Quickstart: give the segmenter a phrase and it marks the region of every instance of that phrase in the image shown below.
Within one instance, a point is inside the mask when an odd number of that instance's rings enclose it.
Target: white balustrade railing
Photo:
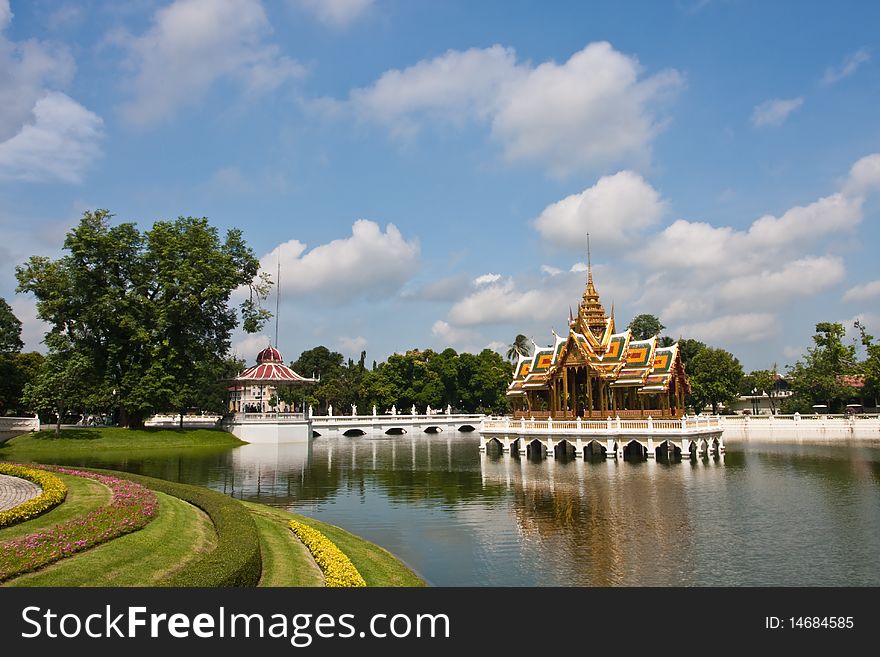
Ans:
[[[698,433],[722,429],[720,416],[691,416],[678,419],[653,420],[653,418],[641,419],[624,419],[608,417],[604,420],[555,420],[551,418],[538,420],[533,418],[516,420],[509,418],[489,418],[482,421],[480,431],[488,433],[506,432],[594,434],[598,433],[607,434],[611,433],[644,432],[660,434],[675,434]]]

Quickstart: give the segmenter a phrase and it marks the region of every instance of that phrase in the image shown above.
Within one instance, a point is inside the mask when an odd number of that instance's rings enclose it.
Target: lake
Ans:
[[[289,509],[343,527],[392,551],[434,585],[447,586],[760,586],[880,586],[880,446],[876,444],[790,445],[758,442],[728,443],[726,454],[680,463],[535,459],[496,452],[480,453],[478,433],[317,439],[310,445],[248,445],[228,450],[106,460],[96,456],[78,461],[80,465],[111,467],[210,487],[240,498]]]

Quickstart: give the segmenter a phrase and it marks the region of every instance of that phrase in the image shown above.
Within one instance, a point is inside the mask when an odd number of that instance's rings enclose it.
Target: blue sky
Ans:
[[[195,0],[111,2],[0,1],[0,288],[24,323],[27,348],[38,348],[44,329],[35,317],[33,299],[15,294],[14,266],[34,254],[59,255],[64,233],[86,209],[107,208],[121,221],[151,222],[183,215],[206,216],[219,228],[239,227],[271,273],[282,260],[279,347],[288,359],[319,343],[354,357],[366,348],[369,362],[412,347],[504,350],[518,332],[548,344],[584,290],[585,232],[592,233],[594,279],[603,301],[623,327],[635,313],[656,313],[672,336],[693,337],[733,351],[748,369],[792,363],[809,344],[816,321],[863,322],[880,335],[880,268],[876,263],[880,210],[880,77],[877,3],[711,1],[625,2],[423,2],[412,0]],[[274,331],[258,336],[234,335],[234,348],[249,362]]]

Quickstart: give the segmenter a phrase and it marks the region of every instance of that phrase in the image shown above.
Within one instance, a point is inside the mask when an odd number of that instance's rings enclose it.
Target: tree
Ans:
[[[54,413],[56,417],[56,437],[60,432],[60,425],[65,414],[75,409],[82,409],[88,394],[88,382],[91,365],[86,356],[74,350],[70,340],[64,336],[50,335],[47,339],[49,351],[38,374],[24,387],[23,400],[26,405],[38,412]]]
[[[692,358],[689,369],[689,377],[692,389],[690,396],[696,410],[701,411],[706,405],[711,404],[713,413],[717,413],[720,404],[730,404],[738,395],[743,372],[740,362],[728,351],[718,348],[705,347]]]
[[[866,358],[861,367],[863,373],[865,377],[865,384],[864,393],[867,398],[872,400],[875,408],[877,404],[877,399],[880,394],[880,343],[875,344],[873,336],[867,334],[865,327],[860,321],[856,321],[855,326],[860,332],[861,340],[866,352]]]
[[[524,356],[528,357],[531,353],[531,348],[529,344],[529,339],[524,335],[518,334],[506,353],[506,357],[508,361],[513,362],[520,356]]]
[[[807,411],[812,405],[825,404],[830,412],[839,411],[853,394],[853,389],[846,384],[842,376],[857,372],[855,345],[844,345],[845,330],[842,324],[823,322],[816,324],[813,340],[815,346],[808,349],[803,359],[789,367],[788,378],[793,393],[792,398],[786,406],[787,410]]]
[[[682,359],[683,364],[687,367],[688,363],[701,351],[707,348],[706,344],[700,341],[693,339],[682,339],[678,341],[679,347],[679,353]]]
[[[43,355],[38,352],[26,352],[22,353],[0,354],[0,415],[10,414],[21,415],[34,411],[24,404],[22,398],[25,386],[34,380],[41,370],[44,359]]]
[[[770,370],[755,370],[742,378],[740,386],[740,394],[744,395],[767,396],[769,406],[772,414],[775,414],[778,401],[778,386],[779,376],[775,362]]]
[[[0,298],[0,354],[10,354],[20,352],[23,347],[23,343],[21,340],[21,322],[14,314],[11,308],[4,298]]]
[[[111,215],[107,210],[87,211],[78,225],[68,233],[63,246],[68,253],[57,260],[34,256],[25,265],[17,267],[18,291],[36,295],[38,316],[52,325],[49,335],[66,337],[71,352],[83,358],[90,387],[85,403],[94,408],[113,408],[119,411],[120,424],[140,427],[150,411],[185,408],[191,403],[205,373],[218,366],[229,351],[231,332],[238,323],[238,314],[228,305],[232,291],[243,286],[251,292],[239,308],[245,331],[257,331],[270,315],[258,305],[267,295],[271,281],[259,271],[259,262],[238,230],[228,230],[224,240],[205,218],[181,217],[174,221],[160,221],[143,234],[131,222],[110,226]]]
[[[645,340],[660,334],[661,331],[666,328],[660,321],[658,317],[650,314],[640,314],[633,318],[627,328],[631,330],[633,339],[638,340]]]

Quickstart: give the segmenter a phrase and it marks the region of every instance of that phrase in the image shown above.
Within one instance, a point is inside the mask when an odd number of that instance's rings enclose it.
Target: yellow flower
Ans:
[[[42,488],[42,492],[39,496],[10,509],[0,512],[0,528],[28,520],[36,517],[63,502],[67,494],[67,489],[65,485],[57,476],[45,471],[12,464],[0,463],[0,474],[18,477],[31,481]]]
[[[289,527],[310,551],[315,561],[324,573],[326,587],[366,587],[366,582],[348,557],[331,541],[321,532],[295,520],[289,521]]]

